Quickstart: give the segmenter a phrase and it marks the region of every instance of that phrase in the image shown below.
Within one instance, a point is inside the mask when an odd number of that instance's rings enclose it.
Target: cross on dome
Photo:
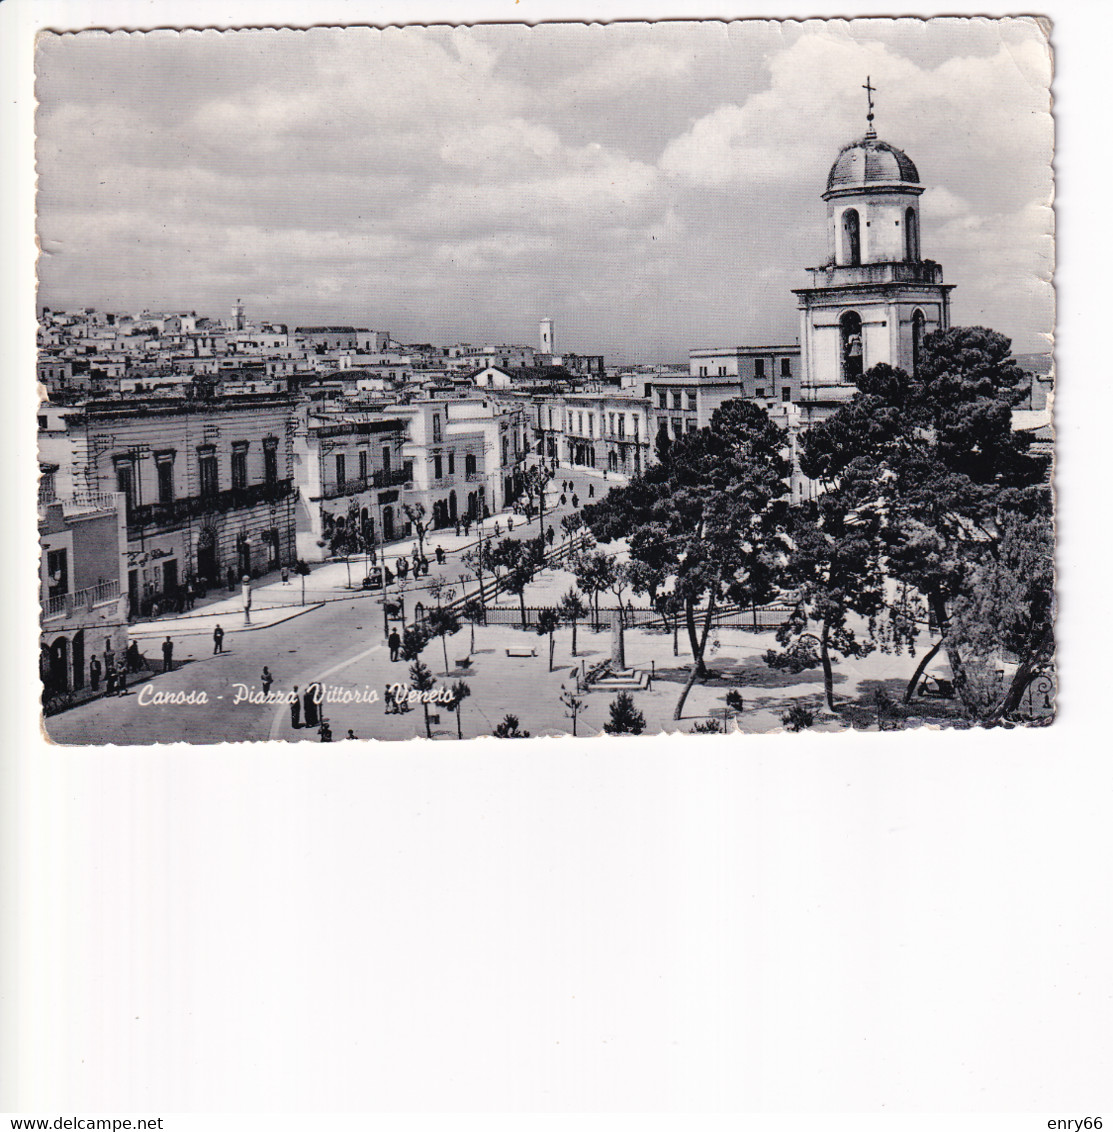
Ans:
[[[863,89],[867,91],[868,104],[867,123],[868,121],[867,137],[874,138],[876,135],[873,125],[874,117],[874,105],[872,95],[876,92],[877,88],[872,87],[870,76],[867,76],[867,83],[863,85]]]

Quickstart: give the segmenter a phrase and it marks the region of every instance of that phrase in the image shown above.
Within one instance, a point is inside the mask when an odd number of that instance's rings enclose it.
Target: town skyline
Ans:
[[[867,74],[876,89],[878,134],[910,153],[923,182],[924,255],[941,262],[955,290],[954,322],[992,326],[1013,338],[1017,353],[1046,351],[1051,327],[1051,121],[1047,105],[1045,45],[1035,21],[1012,21],[1006,34],[989,21],[949,20],[929,29],[882,22],[670,24],[667,44],[649,25],[371,29],[46,37],[39,47],[40,306],[196,310],[221,318],[239,298],[254,317],[294,325],[379,326],[401,341],[533,343],[538,318],[555,318],[559,349],[603,354],[621,364],[680,360],[702,346],[796,342],[799,320],[790,289],[824,256],[823,177],[839,149],[864,132]]]

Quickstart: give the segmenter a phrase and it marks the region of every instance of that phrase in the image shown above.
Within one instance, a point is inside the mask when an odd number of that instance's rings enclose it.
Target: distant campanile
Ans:
[[[540,353],[550,355],[554,354],[553,321],[551,318],[545,318],[540,321]]]

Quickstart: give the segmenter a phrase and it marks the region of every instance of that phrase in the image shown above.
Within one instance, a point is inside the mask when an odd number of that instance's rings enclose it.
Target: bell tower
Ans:
[[[863,138],[842,148],[829,174],[823,198],[827,206],[828,259],[824,265],[810,269],[811,286],[794,290],[801,316],[801,408],[804,424],[823,419],[855,394],[854,379],[874,365],[885,363],[915,372],[924,335],[949,326],[949,293],[954,285],[944,284],[941,265],[921,256],[919,201],[924,189],[914,163],[899,149],[878,139],[874,126],[873,86],[867,77],[867,131]]]

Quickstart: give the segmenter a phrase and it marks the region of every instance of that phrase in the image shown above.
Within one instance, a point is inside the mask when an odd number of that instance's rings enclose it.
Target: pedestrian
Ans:
[[[173,671],[173,651],[174,647],[170,636],[168,635],[162,645],[163,665],[163,669],[164,673]]]
[[[213,652],[214,655],[223,652],[222,644],[224,636],[224,632],[221,626],[217,624],[213,632],[214,647]]]
[[[464,534],[465,538],[470,537],[471,519],[470,517],[466,517],[464,521]]]
[[[319,707],[317,695],[321,685],[315,683],[308,685],[303,697],[304,726],[309,727],[316,727],[319,721]]]
[[[595,491],[594,490],[594,484],[589,484],[589,498],[594,498]]]
[[[301,727],[300,717],[301,711],[301,704],[298,686],[295,685],[289,700],[291,725],[295,730]]]
[[[353,729],[349,728],[345,737],[348,740],[354,740],[358,738],[354,732]]]
[[[396,567],[398,575],[402,580],[406,580],[408,574],[409,568],[408,560],[403,556],[396,561]]]
[[[573,494],[571,502],[574,509],[578,508],[579,504],[579,498],[577,494]]]
[[[454,525],[455,529],[455,534],[458,539],[460,536],[461,530],[461,526],[459,520],[456,520]]]
[[[261,683],[264,694],[268,693],[273,683],[273,677],[267,666],[264,666],[261,675]]]
[[[559,501],[561,506],[567,505],[567,496],[562,492],[561,496]]]
[[[281,570],[281,581],[283,585],[290,585],[289,571],[287,566],[283,566]]]
[[[439,543],[435,550],[435,555],[438,565],[444,565],[446,558],[445,552]]]
[[[390,660],[394,662],[398,661],[401,643],[401,640],[396,629],[392,629],[388,639],[388,645],[390,652]]]
[[[102,667],[98,658],[94,655],[90,662],[90,678],[91,690],[95,693],[99,690],[99,686],[102,672]]]
[[[508,516],[508,521],[507,525],[508,533],[513,531],[514,527],[514,522],[512,514],[511,516]]]
[[[115,695],[127,695],[127,672],[125,667],[121,666],[117,671],[116,678]]]
[[[550,549],[555,539],[555,529],[551,526],[546,529],[545,539]]]
[[[234,569],[230,567],[227,572],[227,587],[230,592],[234,592],[236,585],[236,573]]]
[[[135,673],[139,672],[142,666],[142,658],[140,654],[138,645],[136,641],[132,641],[125,653],[128,670]]]
[[[495,537],[499,537],[501,532],[499,522],[496,520],[494,524],[494,533]]]
[[[428,558],[422,555],[420,561],[421,571],[424,576],[428,576],[430,567],[430,563]]]
[[[319,733],[320,742],[327,743],[332,741],[332,731],[327,721],[323,719],[320,721]]]
[[[194,608],[195,598],[192,581],[187,581],[185,589],[185,604],[186,610],[191,610]]]

